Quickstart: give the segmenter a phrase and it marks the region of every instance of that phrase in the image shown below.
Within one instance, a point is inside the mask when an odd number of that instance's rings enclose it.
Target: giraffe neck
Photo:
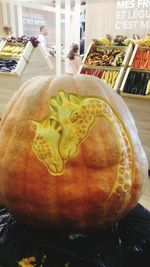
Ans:
[[[95,118],[98,117],[102,116],[106,118],[112,125],[115,131],[117,137],[120,150],[120,155],[118,163],[117,176],[115,184],[109,197],[114,193],[119,194],[122,192],[126,192],[130,190],[131,184],[131,180],[133,176],[132,171],[133,161],[132,163],[133,155],[132,148],[130,142],[130,141],[124,128],[121,122],[117,116],[113,111],[109,105],[104,100],[100,99],[93,99],[91,100],[90,101],[89,114],[92,114]]]

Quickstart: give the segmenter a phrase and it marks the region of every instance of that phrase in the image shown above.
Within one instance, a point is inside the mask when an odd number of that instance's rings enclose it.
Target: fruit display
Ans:
[[[94,66],[109,66],[118,67],[122,66],[125,55],[125,51],[115,47],[116,48],[102,48],[101,46],[97,46],[93,45],[85,61],[85,65]]]
[[[20,59],[20,58],[22,55],[25,48],[25,46],[14,44],[6,44],[6,46],[4,46],[4,47],[0,52],[0,58],[3,59],[7,58],[9,59],[11,58],[16,59]]]
[[[111,46],[112,45],[111,41],[106,38],[101,38],[99,39],[93,39],[93,41],[94,45],[105,46]]]
[[[117,91],[119,90],[119,87],[122,80],[124,71],[124,67],[128,64],[129,59],[133,49],[131,44],[127,47],[125,47],[113,46],[111,42],[111,46],[101,46],[99,40],[95,39],[94,41],[89,48],[89,50],[86,54],[84,59],[83,60],[83,64],[81,70],[80,68],[80,73],[89,74],[89,75],[93,75],[103,80],[113,88]],[[111,39],[111,36],[109,36],[109,39]]]
[[[18,62],[16,60],[12,59],[2,59],[4,60],[0,59],[0,72],[12,72],[10,71],[15,70],[16,67]]]
[[[150,70],[150,49],[144,49],[138,48],[137,52],[136,53],[132,64],[132,68],[139,69],[141,69]]]
[[[113,70],[107,70],[105,71],[104,71],[102,76],[101,79],[103,80],[109,85],[113,88],[114,86],[119,73],[119,71]]]
[[[130,44],[135,45],[136,41],[135,39],[131,38],[126,38],[123,42],[122,44],[126,46],[128,46]]]
[[[126,44],[124,43],[127,38],[127,36],[120,35],[116,35],[113,39],[113,43],[118,46],[123,46]]]
[[[142,186],[148,174],[148,166],[145,154],[138,136],[133,118],[123,99],[106,84],[96,77],[81,74],[73,76],[68,75],[56,76],[37,76],[26,82],[15,94],[8,104],[3,112],[0,127],[0,205],[5,207],[21,221],[27,224],[50,228],[65,233],[79,231],[86,233],[106,228],[118,221],[136,206],[142,191]]]
[[[140,46],[149,47],[150,47],[150,34],[147,34],[144,39],[137,40],[136,43],[137,44]]]
[[[131,70],[128,75],[126,82],[123,89],[123,92],[127,93],[143,95],[147,95],[150,94],[150,72],[141,72],[133,71]]]
[[[2,38],[6,41],[8,42],[6,43],[12,44],[16,44],[25,45],[30,41],[32,43],[33,47],[37,47],[39,43],[38,38],[33,36],[29,37],[28,37],[24,35],[25,36],[17,37],[13,37],[12,35],[12,37],[8,39],[6,38]]]
[[[86,68],[84,68],[81,70],[81,74],[92,75],[97,76],[95,77],[101,78],[103,74],[104,70],[100,69],[92,69],[88,68],[90,69]]]
[[[93,69],[89,69],[83,68],[85,69],[82,69],[81,73],[89,75],[93,75],[103,80],[109,85],[113,88],[117,79],[119,72],[118,70],[109,70],[97,69],[99,70],[95,69],[97,70]]]
[[[21,37],[16,37],[18,38],[12,37],[6,40],[4,37],[2,44],[0,48],[0,72],[8,72],[15,71],[16,74],[16,69],[19,65],[20,69],[17,69],[17,72],[20,76],[20,70],[24,68],[23,66],[25,66],[25,57],[27,61],[32,49],[28,49],[28,53],[26,50],[26,56],[25,53],[23,58],[22,56],[25,50],[27,44],[29,41],[31,45],[32,43],[32,47],[37,47],[39,43],[38,39],[35,37],[34,36],[30,37],[23,36]],[[21,63],[20,61],[21,58]]]

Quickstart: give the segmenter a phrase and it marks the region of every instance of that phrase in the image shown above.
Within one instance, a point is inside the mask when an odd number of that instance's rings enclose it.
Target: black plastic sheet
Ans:
[[[24,257],[36,256],[36,267],[40,267],[43,257],[45,257],[42,267],[113,267],[150,267],[150,212],[138,204],[135,209],[126,216],[123,220],[104,231],[99,232],[95,234],[85,235],[81,233],[71,233],[67,236],[60,236],[59,234],[47,230],[35,229],[17,222],[14,217],[3,208],[0,208],[0,267],[14,267],[18,266],[17,262]]]

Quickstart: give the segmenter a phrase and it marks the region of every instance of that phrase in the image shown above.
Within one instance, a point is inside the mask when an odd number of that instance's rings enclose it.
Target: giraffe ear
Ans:
[[[54,119],[52,120],[58,121],[57,114],[56,112],[54,113],[48,117],[50,118],[48,119]]]
[[[35,132],[36,132],[36,130],[38,126],[38,122],[33,120],[32,121],[31,126],[31,130]]]
[[[69,97],[70,101],[78,105],[80,104],[80,100],[75,96],[73,95],[69,95]]]
[[[56,111],[51,104],[49,100],[48,102],[49,106],[49,114],[51,114],[55,112],[56,112]]]

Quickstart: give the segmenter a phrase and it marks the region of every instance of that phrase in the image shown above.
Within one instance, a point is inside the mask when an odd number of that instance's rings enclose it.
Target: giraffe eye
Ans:
[[[73,113],[71,116],[71,121],[72,123],[76,122],[78,118],[78,114],[77,113]]]

